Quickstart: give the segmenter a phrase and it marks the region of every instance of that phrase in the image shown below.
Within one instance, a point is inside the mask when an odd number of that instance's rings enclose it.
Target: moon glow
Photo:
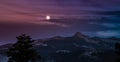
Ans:
[[[50,16],[46,16],[46,20],[50,20],[52,18]]]

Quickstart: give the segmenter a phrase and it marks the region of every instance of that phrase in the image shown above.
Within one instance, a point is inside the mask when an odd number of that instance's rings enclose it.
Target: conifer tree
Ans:
[[[34,40],[32,40],[30,36],[26,36],[25,34],[20,35],[22,36],[15,37],[17,38],[17,42],[15,44],[14,43],[12,47],[10,47],[7,53],[8,59],[9,57],[8,62],[35,62],[36,58],[38,55],[36,51],[33,47],[33,44]]]
[[[120,62],[120,43],[116,43],[115,46],[116,51],[115,51],[118,56],[116,62]]]

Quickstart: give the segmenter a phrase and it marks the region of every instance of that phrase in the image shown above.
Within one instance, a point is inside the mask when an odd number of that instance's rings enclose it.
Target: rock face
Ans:
[[[45,61],[49,61],[48,60],[55,62],[114,62],[115,58],[116,58],[116,54],[114,52],[114,44],[120,40],[106,39],[99,38],[97,37],[91,38],[88,36],[81,34],[83,33],[78,32],[73,35],[74,36],[66,37],[56,36],[52,38],[38,40],[36,41],[34,46],[41,56],[45,58]],[[9,48],[11,44],[7,44],[7,45],[0,46],[1,50],[0,48],[1,51],[5,51],[8,46]],[[112,59],[109,59],[110,58]]]

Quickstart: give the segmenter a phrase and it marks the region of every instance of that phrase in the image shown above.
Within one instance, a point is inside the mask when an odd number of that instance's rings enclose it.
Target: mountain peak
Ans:
[[[81,38],[82,37],[86,37],[86,36],[79,32],[76,32],[74,36],[75,37]]]
[[[72,37],[79,39],[83,39],[87,42],[92,42],[92,39],[91,39],[87,36],[79,32],[76,32],[74,36]]]

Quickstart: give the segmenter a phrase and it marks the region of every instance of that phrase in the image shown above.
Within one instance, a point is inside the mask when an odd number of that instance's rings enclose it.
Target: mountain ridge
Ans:
[[[114,52],[115,49],[114,48],[115,43],[120,41],[119,39],[104,39],[97,37],[92,38],[79,32],[75,33],[74,35],[67,37],[57,36],[45,39],[36,40],[34,44],[35,44],[34,47],[37,51],[42,57],[47,57],[53,60],[56,60],[56,62],[63,62],[58,58],[61,58],[65,60],[65,62],[71,62],[75,61],[78,62],[78,61],[83,62],[102,62],[100,61],[105,62],[109,62],[113,61],[114,61],[114,60],[116,56]],[[11,47],[12,44],[8,44],[0,46],[0,55],[2,54],[6,54],[5,53],[7,50],[7,48]],[[111,58],[113,59],[110,61],[109,60],[108,58]],[[70,61],[68,60],[71,59],[72,60]],[[84,60],[86,59],[89,61]],[[84,58],[84,59],[81,58],[85,57]],[[75,59],[74,56],[75,57],[76,57]],[[109,57],[107,58],[105,57]],[[72,58],[74,59],[72,59],[70,58]],[[77,58],[78,58],[77,60],[76,58]],[[103,61],[104,60],[106,61]]]

